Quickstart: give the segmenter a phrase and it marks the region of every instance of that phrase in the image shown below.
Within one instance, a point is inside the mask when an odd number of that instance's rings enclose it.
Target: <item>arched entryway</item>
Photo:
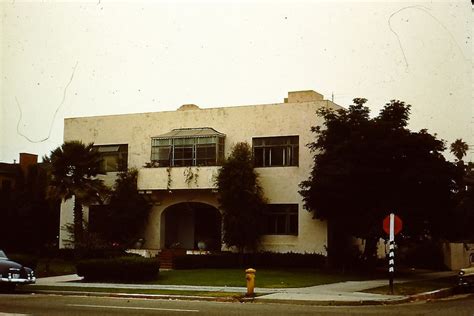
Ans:
[[[208,204],[195,202],[184,202],[170,206],[163,211],[162,216],[162,230],[164,230],[164,236],[165,240],[164,244],[165,248],[192,249],[198,249],[198,242],[204,242],[207,250],[221,250],[221,215],[218,209]]]

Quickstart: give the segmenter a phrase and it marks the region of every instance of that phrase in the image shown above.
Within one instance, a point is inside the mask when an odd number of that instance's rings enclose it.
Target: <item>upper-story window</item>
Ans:
[[[291,166],[298,166],[299,160],[299,136],[279,136],[277,137],[256,137],[252,139],[254,160],[255,167]]]
[[[151,161],[158,163],[158,166],[213,166],[220,165],[224,159],[224,151],[225,135],[211,128],[187,128],[183,129],[175,129],[168,133],[152,138],[151,151]]]
[[[107,172],[116,172],[128,169],[127,168],[128,158],[128,144],[121,144],[119,145],[98,145],[94,146],[97,150],[101,157],[101,167],[102,171]]]

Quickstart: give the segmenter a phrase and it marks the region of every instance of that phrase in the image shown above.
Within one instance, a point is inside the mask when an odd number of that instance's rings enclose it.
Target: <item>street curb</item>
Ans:
[[[326,306],[359,306],[394,305],[412,302],[417,301],[429,301],[429,300],[442,298],[450,296],[457,294],[457,287],[453,287],[449,288],[445,288],[428,292],[411,295],[401,299],[385,300],[376,301],[374,300],[348,301],[338,301],[334,300],[322,301],[304,300],[266,299],[262,297],[261,298],[251,299],[258,303],[273,303],[303,305]]]
[[[410,297],[400,299],[392,300],[382,300],[378,301],[372,300],[350,301],[346,301],[328,300],[324,301],[322,300],[318,301],[314,300],[301,300],[279,299],[257,299],[253,301],[256,303],[267,303],[284,304],[301,305],[324,306],[358,306],[393,305],[405,303],[410,302]]]
[[[457,293],[457,287],[451,287],[449,288],[444,288],[428,292],[421,293],[413,295],[410,296],[411,300],[413,301],[428,300],[442,298],[453,295]]]
[[[326,306],[351,306],[374,305],[390,305],[411,302],[410,297],[396,300],[370,301],[321,301],[303,300],[265,299],[256,297],[224,297],[202,296],[178,295],[154,294],[140,294],[122,293],[100,292],[72,291],[37,290],[30,293],[58,295],[85,296],[92,297],[103,297],[126,298],[154,299],[169,300],[205,301],[226,302],[255,303],[269,303],[282,304],[303,305]]]
[[[102,292],[72,291],[38,290],[28,291],[32,293],[58,295],[84,296],[95,297],[134,298],[147,299],[175,300],[198,301],[230,302],[253,303],[264,303],[283,304],[302,305],[325,306],[367,306],[394,305],[418,301],[427,301],[442,298],[453,295],[457,293],[457,287],[451,287],[408,296],[399,299],[377,300],[344,301],[332,300],[312,300],[278,299],[268,299],[263,295],[259,297],[232,296],[228,297],[204,296],[180,295],[158,294],[142,294],[124,293]]]
[[[202,296],[180,295],[154,294],[143,294],[123,293],[101,292],[72,291],[65,291],[43,290],[34,290],[29,293],[38,294],[65,295],[76,296],[101,297],[126,298],[154,299],[171,300],[205,301],[232,302],[239,302],[241,298],[235,297],[224,297]]]

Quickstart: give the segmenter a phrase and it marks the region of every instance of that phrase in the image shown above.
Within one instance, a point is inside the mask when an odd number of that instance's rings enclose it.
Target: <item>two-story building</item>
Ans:
[[[310,131],[311,126],[322,125],[322,118],[316,115],[317,109],[323,107],[336,109],[340,106],[324,99],[321,94],[311,91],[289,92],[283,103],[213,108],[201,108],[192,104],[183,105],[177,111],[74,118],[65,119],[64,140],[80,140],[85,143],[94,142],[102,156],[106,175],[102,176],[106,184],[112,185],[120,166],[139,169],[138,188],[153,204],[148,223],[143,232],[144,249],[162,249],[173,247],[196,249],[199,241],[205,241],[208,248],[216,250],[224,247],[221,242],[222,230],[221,218],[215,185],[215,178],[222,162],[229,155],[234,143],[247,142],[252,146],[256,170],[265,195],[270,205],[265,218],[265,234],[261,241],[261,250],[281,252],[307,252],[326,253],[327,239],[327,227],[325,222],[311,218],[312,214],[304,209],[301,197],[298,192],[300,182],[308,178],[313,164],[312,154],[306,145],[314,140],[315,135]],[[72,200],[62,203],[60,227],[72,221]],[[84,208],[85,218],[93,217],[94,207]],[[67,232],[62,229],[60,240],[63,247]]]

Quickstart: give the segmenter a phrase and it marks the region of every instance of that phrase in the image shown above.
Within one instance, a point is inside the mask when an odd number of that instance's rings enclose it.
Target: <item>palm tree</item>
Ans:
[[[48,198],[55,200],[61,200],[65,201],[74,197],[73,220],[74,218],[74,242],[76,246],[82,241],[83,231],[83,205],[88,205],[95,202],[101,203],[101,195],[106,192],[106,188],[102,180],[94,178],[101,171],[101,159],[99,154],[93,146],[93,143],[86,145],[80,141],[68,141],[52,151],[49,157],[44,157],[45,162],[49,162],[51,167],[51,178],[48,190]]]
[[[459,160],[457,161],[462,161],[463,157],[466,155],[469,148],[468,144],[461,139],[455,139],[457,140],[450,145],[450,150],[453,155]]]

